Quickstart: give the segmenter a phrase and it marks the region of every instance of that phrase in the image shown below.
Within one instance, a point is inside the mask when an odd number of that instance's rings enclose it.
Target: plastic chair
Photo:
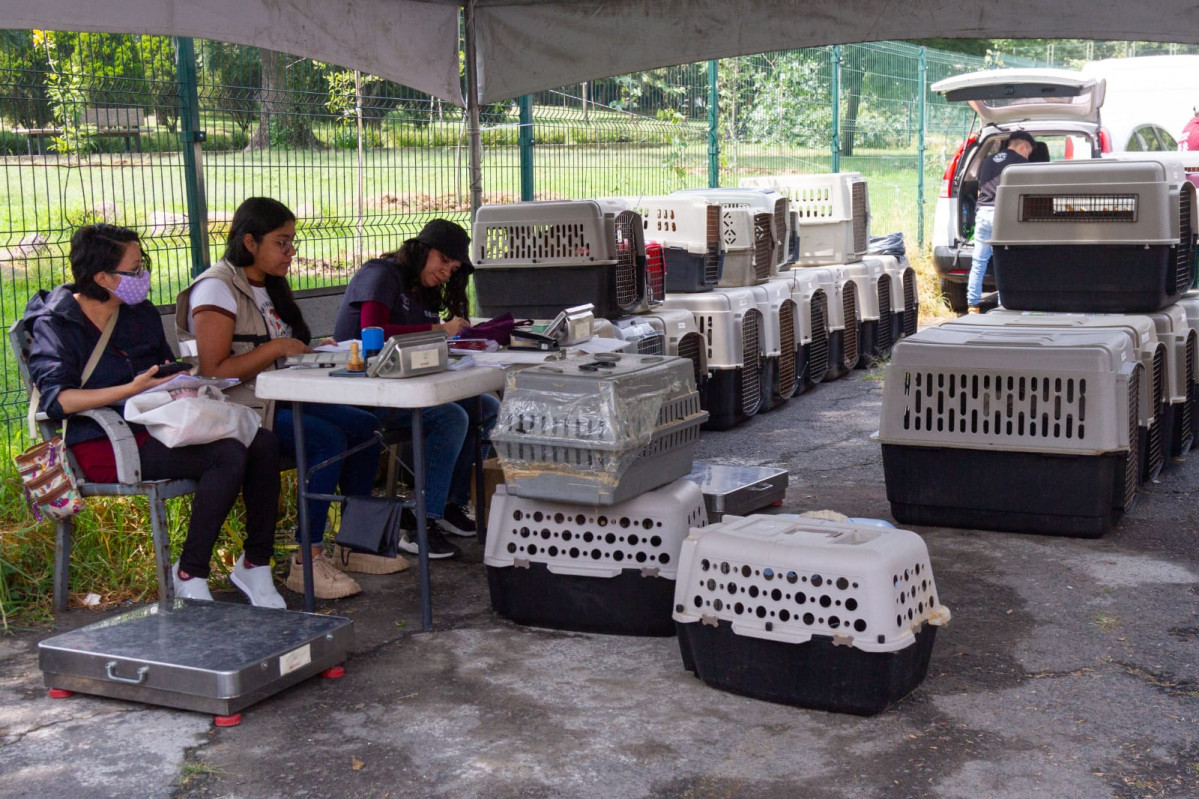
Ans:
[[[132,431],[120,415],[113,408],[101,408],[77,414],[96,420],[112,443],[116,459],[118,483],[87,482],[69,450],[68,455],[81,495],[87,497],[112,496],[144,496],[148,499],[160,601],[168,601],[174,599],[166,500],[194,493],[197,481],[180,479],[144,481],[141,476],[140,456]],[[53,609],[60,612],[68,607],[69,565],[74,519],[68,518],[55,521],[55,557],[53,569]],[[10,345],[17,356],[20,375],[28,393],[33,389],[27,365],[30,339],[21,319],[9,328]],[[59,432],[59,425],[39,412],[37,416],[38,429],[43,440],[48,440]]]

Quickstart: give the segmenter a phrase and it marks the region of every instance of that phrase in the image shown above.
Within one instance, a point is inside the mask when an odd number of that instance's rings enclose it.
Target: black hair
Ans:
[[[1033,146],[1033,148],[1028,158],[1029,162],[1035,163],[1044,162],[1049,162],[1051,159],[1049,149],[1047,143],[1043,141],[1038,141]]]
[[[383,254],[381,258],[392,262],[400,271],[404,289],[413,292],[421,305],[436,312],[443,317],[447,314],[463,318],[469,318],[469,300],[467,296],[467,286],[474,267],[464,264],[454,271],[449,279],[439,286],[427,287],[420,280],[420,276],[432,247],[414,238],[405,241],[398,250]]]
[[[267,197],[251,197],[242,202],[236,210],[230,225],[224,258],[231,265],[242,268],[254,264],[254,255],[245,247],[244,236],[249,233],[257,242],[262,242],[265,235],[296,219],[295,215],[281,202]],[[281,320],[292,328],[293,337],[306,342],[311,339],[311,332],[296,302],[289,282],[283,277],[268,275],[264,281],[267,292]]]
[[[138,234],[130,229],[105,223],[98,223],[79,228],[71,237],[69,255],[74,282],[66,285],[68,289],[85,297],[101,302],[107,301],[113,297],[107,290],[95,283],[95,275],[117,269],[126,252],[128,242],[140,242]]]

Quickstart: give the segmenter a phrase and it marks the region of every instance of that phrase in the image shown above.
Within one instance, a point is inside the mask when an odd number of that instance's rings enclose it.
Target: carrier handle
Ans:
[[[116,674],[116,669],[118,665],[118,660],[113,660],[106,663],[105,669],[108,677],[113,681],[133,685],[139,685],[145,682],[150,668],[148,665],[143,665],[138,669],[136,677],[123,677]]]

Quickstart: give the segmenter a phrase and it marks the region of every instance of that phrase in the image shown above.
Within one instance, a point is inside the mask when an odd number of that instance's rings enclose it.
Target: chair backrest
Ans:
[[[24,323],[24,319],[18,319],[9,327],[9,342],[17,361],[20,376],[28,397],[32,396],[34,388],[28,368],[28,358],[31,341],[31,337]],[[58,423],[52,421],[39,411],[37,415],[37,423],[41,437],[45,440],[50,438],[57,433],[59,427]]]

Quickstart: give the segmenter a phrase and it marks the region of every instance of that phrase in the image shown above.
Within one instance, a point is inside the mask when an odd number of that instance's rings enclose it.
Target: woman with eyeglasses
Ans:
[[[69,257],[74,281],[36,294],[27,305],[24,321],[32,340],[28,360],[31,378],[40,395],[40,407],[52,420],[67,420],[67,442],[88,481],[117,482],[114,448],[100,426],[79,412],[104,407],[122,407],[126,399],[169,380],[158,375],[160,364],[174,360],[157,308],[149,301],[150,264],[134,231],[106,223],[81,227],[71,239]],[[193,479],[197,482],[187,534],[179,560],[171,567],[176,597],[211,601],[207,582],[213,548],[225,520],[240,493],[244,497],[246,536],[243,554],[236,561],[230,579],[257,606],[280,608],[287,606],[274,585],[271,569],[280,485],[278,443],[270,430],[260,429],[248,448],[236,439],[221,439],[210,443],[171,449],[152,437],[140,425],[130,424],[137,442],[143,479]],[[111,321],[111,330],[87,381],[82,378]]]
[[[296,217],[285,205],[271,198],[251,197],[236,209],[231,223],[224,257],[196,278],[177,298],[176,326],[180,341],[195,340],[201,375],[235,377],[249,384],[259,373],[277,368],[285,357],[310,351],[310,333],[286,279],[296,252]],[[308,489],[315,494],[332,494],[338,486],[344,495],[369,495],[373,487],[381,450],[375,417],[369,412],[346,405],[304,403],[303,422],[306,462],[318,464],[363,444],[369,445],[313,474]],[[313,499],[307,503],[313,558],[313,591],[316,598],[335,599],[361,592],[360,584],[338,569],[325,555],[324,540],[330,501]],[[264,410],[264,420],[274,431],[283,454],[294,457],[295,445],[292,407],[287,403],[273,403]],[[296,592],[304,591],[303,572],[299,559],[293,559],[286,586]]]

